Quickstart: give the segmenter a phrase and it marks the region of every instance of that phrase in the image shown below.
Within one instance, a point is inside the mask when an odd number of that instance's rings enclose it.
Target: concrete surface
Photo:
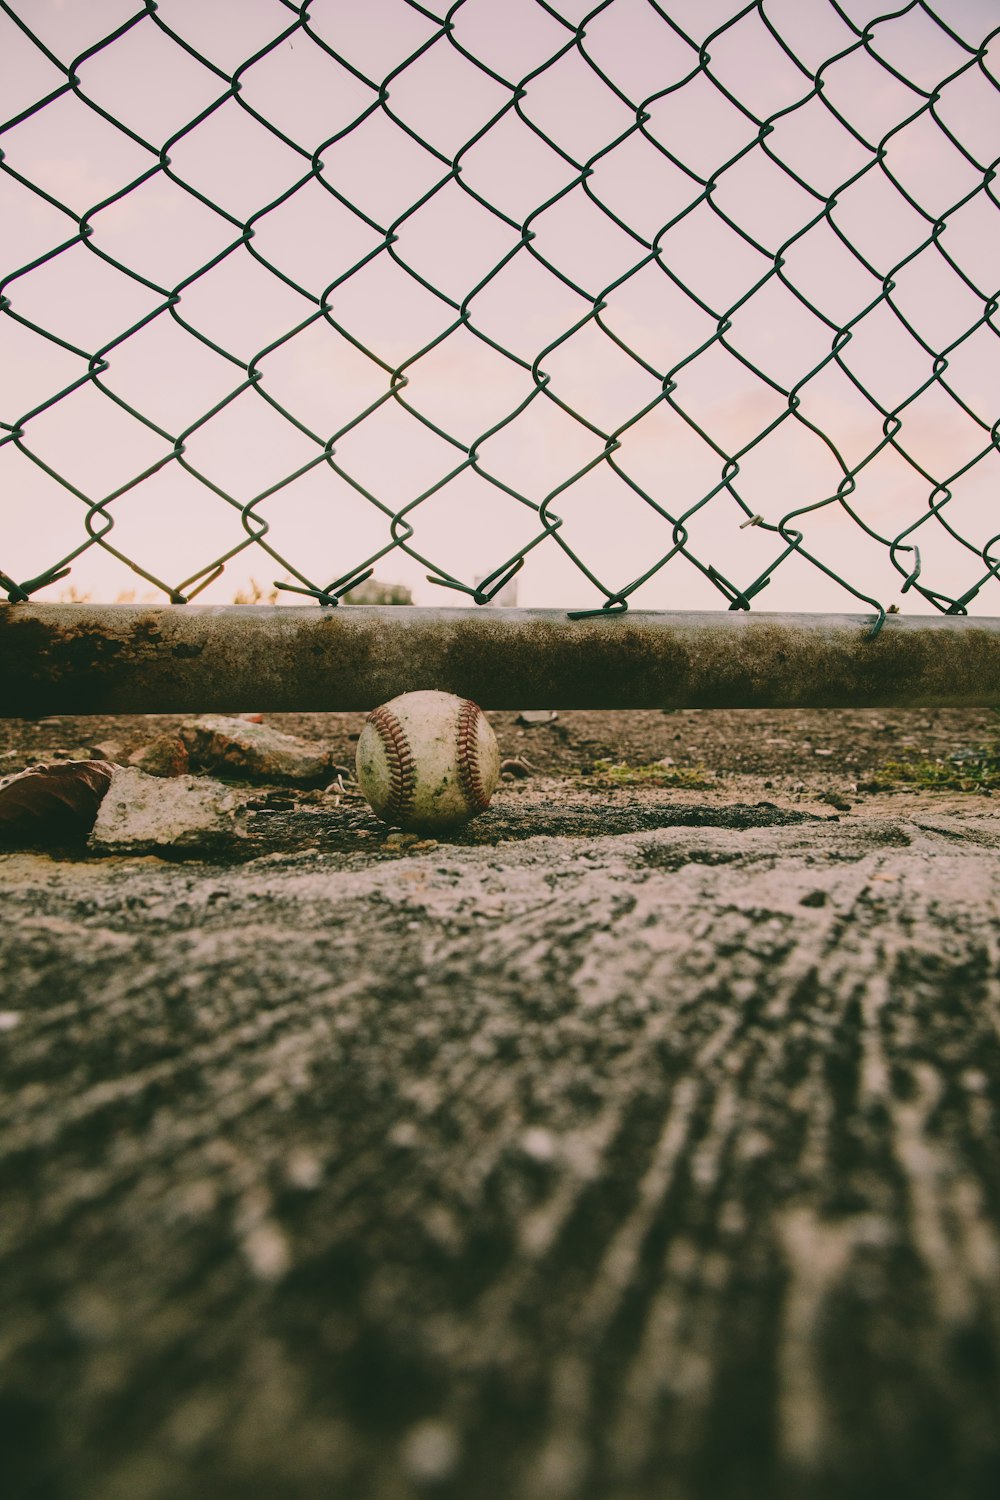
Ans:
[[[404,1500],[778,1500],[993,1496],[1000,1486],[1000,1243],[997,817],[934,814],[898,798],[898,815],[825,820],[765,806],[703,807],[561,810],[560,836],[513,837],[510,822],[479,820],[475,842],[374,859],[365,843],[312,849],[292,814],[273,813],[274,838],[244,864],[136,858],[0,857],[2,1268],[0,1414],[12,1500]]]

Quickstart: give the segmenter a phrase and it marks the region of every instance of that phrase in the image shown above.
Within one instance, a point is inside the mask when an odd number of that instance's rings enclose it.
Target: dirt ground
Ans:
[[[0,853],[0,1448],[13,1500],[843,1500],[985,1500],[1000,1489],[1000,808],[989,794],[886,781],[888,763],[972,764],[998,732],[994,712],[565,713],[537,728],[491,714],[509,770],[488,812],[453,836],[412,843],[380,824],[349,786],[256,789],[254,835],[237,857]],[[0,728],[0,774],[50,759],[125,755],[178,719],[9,721]],[[270,715],[267,723],[326,744],[349,773],[361,715]],[[665,786],[632,773],[663,761]]]
[[[514,713],[490,714],[503,757],[526,762],[530,775],[505,775],[489,813],[448,842],[480,843],[557,831],[549,816],[558,808],[569,818],[582,817],[584,829],[625,807],[671,805],[722,805],[765,800],[790,809],[896,815],[903,795],[908,809],[959,813],[992,809],[983,794],[875,783],[886,763],[942,761],[996,742],[1000,719],[993,710],[938,709],[878,711],[637,711],[629,713],[563,711],[549,724],[523,727]],[[0,776],[48,760],[106,754],[119,759],[183,722],[178,715],[0,721]],[[349,840],[360,827],[375,841],[366,853],[375,858],[390,832],[359,802],[347,807],[317,793],[301,794],[277,787],[270,803],[275,812],[313,810],[310,830],[326,851],[351,847]],[[348,776],[353,772],[355,744],[364,720],[363,714],[271,714],[268,725],[327,747]],[[653,787],[592,776],[594,764],[602,761],[640,768],[667,758],[677,770],[704,771],[704,785]],[[304,825],[291,828],[287,817],[274,823],[274,838],[301,842]]]

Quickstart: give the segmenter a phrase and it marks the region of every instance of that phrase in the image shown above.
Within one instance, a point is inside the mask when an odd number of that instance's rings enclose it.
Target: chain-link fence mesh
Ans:
[[[413,585],[415,597],[509,601],[516,573],[522,602],[611,611],[629,606],[749,608],[767,588],[767,608],[894,607],[994,611],[1000,552],[1000,197],[1000,38],[995,0],[917,0],[877,15],[865,0],[605,0],[458,0],[445,12],[411,0],[148,0],[0,2],[6,124],[1,127],[0,580],[9,598],[118,595],[127,585],[175,601],[230,598],[253,577],[330,606],[369,574]]]

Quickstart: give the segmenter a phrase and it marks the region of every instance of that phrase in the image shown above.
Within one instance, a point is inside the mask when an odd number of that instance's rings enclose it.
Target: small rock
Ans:
[[[0,785],[0,844],[9,847],[55,847],[83,842],[93,826],[102,802],[108,792],[116,768],[104,761],[80,760],[42,764],[5,779]]]
[[[501,761],[500,770],[501,775],[519,779],[530,777],[534,772],[534,767],[525,757],[510,757]]]
[[[826,905],[828,899],[827,892],[822,889],[816,889],[802,897],[799,904],[806,907],[815,908],[820,908]]]
[[[186,746],[178,735],[163,735],[136,750],[127,757],[127,764],[143,771],[149,775],[160,777],[173,777],[187,773],[190,767],[190,757]]]
[[[450,1478],[458,1465],[460,1450],[457,1434],[448,1424],[434,1420],[425,1420],[412,1427],[403,1438],[400,1456],[404,1470],[411,1481],[420,1486],[441,1484]]]
[[[420,842],[419,835],[411,832],[397,832],[388,833],[384,841],[385,847],[392,848],[408,849]]]
[[[127,751],[124,743],[120,740],[110,739],[88,746],[88,754],[90,759],[106,761],[110,763],[124,765],[127,760]]]
[[[179,735],[189,754],[192,767],[217,775],[259,782],[289,782],[299,785],[323,785],[330,781],[331,756],[328,752],[295,736],[285,734],[266,725],[237,717],[206,716],[181,724]]]
[[[88,842],[91,850],[101,853],[131,853],[172,848],[193,852],[216,852],[238,846],[248,835],[245,806],[237,793],[209,779],[185,775],[166,780],[148,775],[138,768],[116,768]]]
[[[558,719],[558,712],[551,710],[541,710],[537,711],[523,711],[517,715],[516,723],[529,728],[542,727],[550,725]]]

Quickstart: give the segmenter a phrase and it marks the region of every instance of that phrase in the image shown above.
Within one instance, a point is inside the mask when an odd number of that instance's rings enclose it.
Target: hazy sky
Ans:
[[[1000,321],[1000,194],[988,175],[1000,156],[1000,40],[999,0],[916,0],[887,12],[871,0],[604,0],[464,0],[447,11],[394,0],[158,0],[0,0],[0,277],[0,570],[26,580],[85,546],[41,597],[195,594],[215,559],[234,553],[198,601],[228,601],[252,579],[328,584],[374,561],[378,578],[410,584],[419,603],[462,604],[463,596],[424,581],[430,565],[470,586],[532,546],[517,584],[520,604],[594,607],[670,557],[629,599],[638,608],[719,608],[727,604],[704,570],[746,590],[788,549],[782,536],[749,518],[802,531],[804,548],[867,595],[919,609],[881,538],[919,546],[920,584],[955,598],[987,574],[982,552],[1000,532]],[[805,557],[790,555],[755,602],[767,609],[863,608]],[[998,582],[990,578],[971,610],[1000,614]]]

